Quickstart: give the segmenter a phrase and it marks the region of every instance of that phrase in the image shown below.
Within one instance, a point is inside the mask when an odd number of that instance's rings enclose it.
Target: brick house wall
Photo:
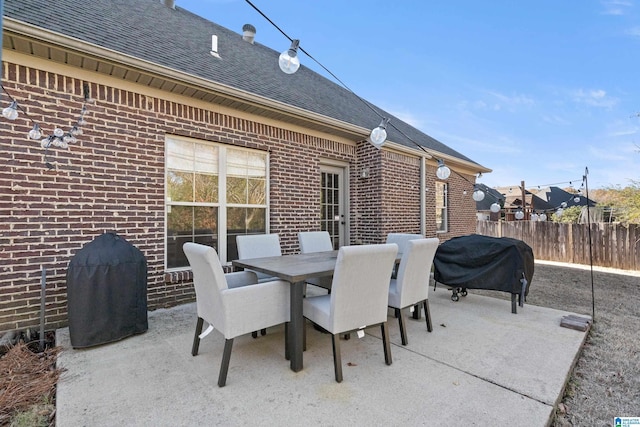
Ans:
[[[101,78],[83,79],[9,62],[2,62],[2,84],[48,135],[55,126],[67,127],[77,119],[82,105],[84,84],[88,84],[95,103],[88,106],[87,123],[79,140],[67,150],[50,149],[48,161],[56,163],[57,169],[50,170],[45,167],[40,142],[28,140],[26,136],[32,125],[23,114],[13,122],[1,118],[0,140],[5,162],[0,171],[0,301],[0,332],[38,325],[40,313],[40,287],[42,271],[46,267],[46,330],[67,325],[66,274],[69,261],[76,252],[103,232],[114,231],[141,250],[148,261],[148,306],[150,310],[195,301],[190,271],[166,272],[164,266],[165,209],[164,200],[164,136],[170,134],[261,150],[269,152],[270,231],[280,234],[283,253],[298,251],[297,231],[319,228],[318,200],[321,158],[349,164],[350,244],[380,243],[389,231],[420,232],[419,186],[420,158],[376,149],[365,141],[348,142],[297,132],[218,111],[215,107],[205,108],[134,90],[101,83]],[[469,196],[467,202],[451,200],[450,212],[460,209],[450,220],[450,236],[475,232],[475,208]],[[431,190],[426,197],[427,237],[435,234],[434,196]],[[430,164],[426,171],[427,188],[433,189],[435,166]],[[449,193],[466,183],[452,175]],[[361,178],[362,167],[370,168],[369,178]]]

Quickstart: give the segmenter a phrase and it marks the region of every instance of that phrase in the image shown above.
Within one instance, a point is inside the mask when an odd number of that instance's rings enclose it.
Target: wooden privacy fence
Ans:
[[[618,224],[598,223],[586,224],[574,224],[532,221],[478,221],[476,230],[478,234],[496,237],[509,237],[518,239],[523,241],[532,247],[535,259],[580,264],[591,265],[590,256],[594,266],[608,267],[627,270],[640,270],[640,224],[631,224],[627,227]],[[591,257],[589,249],[590,242],[589,233],[589,227],[591,231]]]

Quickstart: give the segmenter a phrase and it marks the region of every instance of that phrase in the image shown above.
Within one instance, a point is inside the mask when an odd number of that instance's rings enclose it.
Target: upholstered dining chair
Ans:
[[[366,327],[380,325],[381,329],[385,360],[386,365],[392,364],[392,359],[387,326],[388,287],[392,268],[394,264],[398,249],[397,244],[382,244],[378,245],[344,246],[339,249],[330,294],[304,298],[303,313],[304,317],[317,324],[332,335],[335,381],[342,382],[343,378],[340,348],[340,334],[362,330]]]
[[[399,254],[404,254],[406,247],[408,241],[416,239],[422,239],[425,237],[421,234],[401,233],[389,233],[386,239],[386,243],[396,243],[398,246],[398,250]]]
[[[238,259],[246,259],[278,256],[282,255],[279,237],[278,234],[273,233],[271,234],[241,235],[236,235],[236,240],[238,255]],[[257,272],[258,280],[259,282],[275,280],[274,278],[263,273]]]
[[[238,259],[246,259],[278,256],[282,255],[279,237],[278,234],[273,233],[271,234],[241,235],[236,235],[236,240],[238,255]],[[256,272],[259,283],[269,281],[278,280],[277,278],[269,276],[260,272]],[[266,329],[261,329],[261,335],[266,335]],[[257,338],[257,330],[251,334],[255,338]]]
[[[403,346],[408,344],[406,329],[404,311],[407,307],[414,306],[419,310],[424,307],[426,322],[428,331],[432,332],[432,326],[428,300],[428,292],[431,268],[435,254],[439,244],[439,238],[422,238],[407,241],[398,268],[397,277],[391,279],[388,294],[388,306],[396,310]]]
[[[386,243],[396,243],[399,249],[398,251],[400,255],[404,253],[406,249],[407,242],[411,240],[424,238],[424,236],[420,234],[402,233],[389,233],[386,239]],[[394,266],[392,274],[392,277],[395,278],[397,274],[397,266]]]
[[[326,231],[311,231],[309,232],[299,232],[298,237],[299,245],[301,253],[309,253],[329,251],[333,251],[334,249],[329,233]],[[310,278],[306,280],[307,283],[326,289],[330,290],[332,278],[329,275],[324,277]]]
[[[222,267],[215,249],[209,246],[193,243],[184,243],[183,248],[192,269],[196,295],[197,321],[192,350],[193,357],[198,354],[200,340],[215,328],[225,337],[225,343],[218,381],[219,388],[225,386],[234,338],[250,332],[288,322],[290,317],[289,298],[289,283],[280,280],[261,283],[257,286],[257,278],[254,272],[241,272],[224,274]],[[202,332],[204,321],[208,324],[207,331]],[[285,326],[285,355],[287,344],[287,335]]]

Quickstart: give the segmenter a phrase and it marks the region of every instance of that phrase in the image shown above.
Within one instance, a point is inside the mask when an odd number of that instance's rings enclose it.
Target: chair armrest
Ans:
[[[250,286],[243,286],[222,291],[221,296],[223,300],[223,311],[225,330],[222,331],[226,338],[230,338],[289,321],[290,316],[289,301],[289,295],[290,283],[283,281],[272,281]]]
[[[226,278],[228,288],[234,288],[249,285],[258,284],[258,278],[256,273],[252,271],[239,271],[225,274],[225,280]]]

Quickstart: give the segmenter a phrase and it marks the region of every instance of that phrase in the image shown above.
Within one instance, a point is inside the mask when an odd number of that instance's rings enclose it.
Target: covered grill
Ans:
[[[466,296],[466,289],[481,289],[496,290],[511,293],[512,297],[512,312],[516,313],[515,298],[518,294],[521,307],[529,290],[534,272],[534,260],[532,248],[522,241],[511,238],[498,238],[474,234],[466,236],[456,237],[441,244],[437,249],[434,260],[434,277],[435,281],[449,286],[453,292],[452,299],[457,302],[459,293]]]
[[[67,274],[68,317],[71,344],[75,348],[87,347],[116,341],[134,334],[144,333],[148,328],[147,309],[147,261],[142,252],[123,238],[114,233],[104,233],[86,245],[71,258]]]

